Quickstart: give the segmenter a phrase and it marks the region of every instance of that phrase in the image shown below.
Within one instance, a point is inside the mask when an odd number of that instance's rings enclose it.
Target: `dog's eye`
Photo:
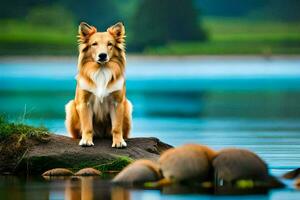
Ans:
[[[91,45],[94,46],[98,45],[97,44],[97,42],[95,42]]]
[[[108,42],[108,46],[112,46],[113,44],[110,42]]]

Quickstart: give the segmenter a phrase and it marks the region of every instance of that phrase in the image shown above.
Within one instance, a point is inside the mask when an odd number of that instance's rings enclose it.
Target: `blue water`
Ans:
[[[126,74],[128,98],[133,102],[134,108],[132,137],[141,137],[148,136],[157,137],[163,141],[175,146],[193,142],[208,145],[216,149],[234,146],[249,149],[257,153],[268,163],[271,173],[278,176],[288,170],[300,167],[300,57],[280,57],[267,60],[256,57],[236,57],[232,58],[220,57],[182,57],[178,58],[136,57],[128,57],[128,62]],[[37,125],[44,125],[57,134],[67,135],[63,124],[64,112],[64,105],[74,96],[76,67],[76,58],[14,58],[0,59],[0,113],[4,113],[14,120]],[[131,199],[194,199],[200,197],[204,199],[233,199],[231,197],[204,195],[164,195],[160,191],[134,190],[124,190],[130,193]],[[273,190],[269,194],[257,196],[258,199],[300,199],[300,193],[293,189]],[[38,180],[38,185],[49,192],[48,183],[42,180]],[[64,194],[67,182],[62,182],[58,190]],[[28,179],[25,183],[26,188],[34,187]],[[95,180],[94,185],[103,184],[101,180]],[[55,194],[50,192],[50,199],[56,199]],[[243,196],[243,199],[253,199],[253,196]],[[58,197],[64,196],[59,192]],[[288,182],[291,189],[292,182]],[[24,187],[23,182],[20,187]]]

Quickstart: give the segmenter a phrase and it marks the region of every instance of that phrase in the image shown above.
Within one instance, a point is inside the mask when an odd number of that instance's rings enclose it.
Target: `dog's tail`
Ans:
[[[71,136],[72,138],[76,139],[80,138],[80,124],[79,117],[77,112],[76,107],[74,100],[71,100],[66,104],[65,109],[66,114],[65,125],[68,132]]]
[[[125,105],[124,113],[123,126],[123,138],[126,139],[129,137],[131,129],[132,129],[132,113],[133,107],[131,102],[127,99],[126,98]]]

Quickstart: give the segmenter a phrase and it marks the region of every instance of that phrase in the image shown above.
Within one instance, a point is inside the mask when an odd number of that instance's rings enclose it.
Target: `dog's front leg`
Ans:
[[[112,125],[112,136],[113,140],[112,147],[118,148],[122,148],[127,146],[126,142],[124,141],[123,136],[122,130],[123,122],[124,106],[122,102],[112,102],[110,106],[110,114]]]
[[[77,110],[79,115],[81,127],[82,137],[79,143],[80,146],[93,146],[93,132],[92,117],[92,113],[91,106],[89,105],[90,104],[85,102],[83,103],[82,103],[77,106]]]

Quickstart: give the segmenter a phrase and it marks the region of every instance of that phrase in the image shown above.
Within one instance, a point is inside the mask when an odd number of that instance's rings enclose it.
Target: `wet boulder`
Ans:
[[[161,175],[159,171],[158,165],[152,161],[148,160],[141,159],[134,162],[123,169],[113,180],[114,183],[126,183],[135,184],[148,182],[157,181],[161,179]]]
[[[216,155],[215,151],[206,146],[194,144],[187,144],[176,148],[170,149],[164,152],[159,159],[159,167],[164,177],[165,178],[171,180],[175,182],[179,182],[189,180],[193,180],[201,182],[205,181],[210,180],[212,173],[212,160]]]
[[[227,186],[236,186],[242,188],[267,187],[281,187],[282,185],[277,179],[268,174],[268,166],[259,156],[252,152],[244,149],[237,149],[233,148],[231,149],[225,149],[220,151],[213,161],[215,184],[216,187]]]

